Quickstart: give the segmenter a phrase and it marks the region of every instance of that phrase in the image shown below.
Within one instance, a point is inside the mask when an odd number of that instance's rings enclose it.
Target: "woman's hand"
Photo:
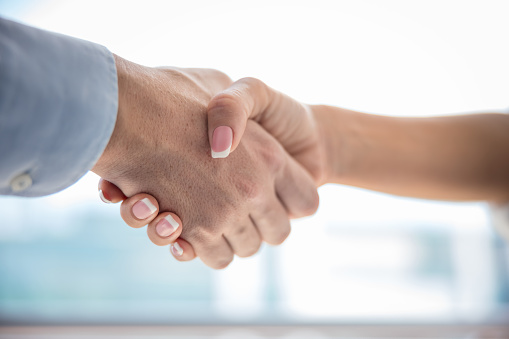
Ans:
[[[260,124],[264,129],[277,139],[287,152],[311,174],[317,186],[325,183],[328,179],[325,143],[322,127],[316,116],[321,111],[319,106],[310,106],[299,102],[282,93],[271,88],[258,79],[252,78],[244,78],[234,83],[229,87],[212,98],[208,107],[208,131],[212,154],[222,153],[225,157],[236,149],[242,139],[248,120],[253,120]],[[217,147],[225,143],[219,140],[221,136],[218,132],[231,128],[233,136],[229,153],[222,149]]]
[[[157,201],[153,196],[144,193],[136,194],[128,199],[119,188],[107,180],[100,179],[99,184],[99,195],[102,201],[106,203],[117,203],[122,201],[120,209],[121,216],[127,225],[134,228],[140,228],[148,224],[147,233],[150,240],[155,244],[159,246],[165,246],[170,245],[169,250],[176,259],[180,261],[188,261],[194,259],[196,255],[193,248],[186,240],[178,238],[182,232],[182,221],[175,213],[167,212],[159,213],[159,205]]]

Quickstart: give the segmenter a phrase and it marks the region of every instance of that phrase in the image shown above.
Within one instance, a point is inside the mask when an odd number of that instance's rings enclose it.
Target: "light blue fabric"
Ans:
[[[54,193],[71,185],[93,167],[107,145],[115,125],[118,103],[117,73],[113,56],[105,47],[89,42],[66,36],[41,30],[0,18],[0,195],[39,196]],[[32,179],[32,187],[20,192],[13,192],[10,185],[11,181],[21,174],[28,174]]]

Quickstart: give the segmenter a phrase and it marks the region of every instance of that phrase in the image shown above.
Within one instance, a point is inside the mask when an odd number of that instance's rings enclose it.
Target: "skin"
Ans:
[[[150,239],[158,245],[168,245],[178,236],[185,241],[204,262],[212,268],[224,268],[232,261],[233,255],[250,256],[258,250],[262,241],[277,245],[287,237],[290,231],[288,216],[302,216],[312,214],[317,208],[318,198],[314,184],[308,173],[293,159],[285,151],[277,141],[257,124],[251,121],[247,123],[242,143],[228,159],[211,159],[206,126],[207,106],[213,95],[231,84],[230,78],[217,71],[196,69],[150,68],[132,63],[117,56],[116,60],[119,88],[119,108],[116,125],[109,143],[101,157],[92,170],[129,196],[143,192],[138,198],[149,197],[158,209],[171,212],[181,226],[176,233],[166,238],[156,237],[155,225],[163,216],[152,216],[148,232]],[[125,202],[124,219],[135,228],[147,224],[147,220],[138,220],[131,211],[135,200]],[[106,197],[113,195],[104,190]]]
[[[490,113],[424,118],[396,118],[362,113],[331,106],[302,104],[271,88],[258,80],[248,78],[240,80],[215,97],[209,106],[209,131],[219,125],[228,124],[233,128],[235,137],[234,144],[242,138],[242,130],[249,119],[257,121],[283,145],[287,151],[312,173],[317,184],[332,183],[351,185],[398,195],[431,199],[468,201],[472,200],[509,201],[509,115]],[[224,113],[215,113],[218,105]]]
[[[255,121],[279,141],[289,154],[295,158],[312,176],[317,186],[327,183],[345,184],[397,195],[438,200],[509,202],[509,115],[490,113],[424,118],[399,118],[367,114],[330,106],[302,104],[273,89],[256,79],[246,78],[238,81],[212,99],[208,107],[208,136],[211,143],[213,129],[219,126],[232,126],[234,137],[232,150],[236,150],[242,143],[250,121]],[[191,259],[195,253],[184,243],[188,252],[183,258]],[[113,186],[112,194],[120,194]]]

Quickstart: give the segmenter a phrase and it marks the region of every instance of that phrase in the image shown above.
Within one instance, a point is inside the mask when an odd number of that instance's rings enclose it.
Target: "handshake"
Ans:
[[[229,77],[219,71],[204,69],[148,68],[116,57],[119,92],[119,105],[116,125],[108,145],[92,170],[102,177],[99,186],[101,198],[110,202],[122,201],[121,214],[126,223],[135,228],[148,224],[148,237],[158,246],[170,245],[171,252],[178,260],[185,261],[199,256],[206,265],[217,269],[226,267],[236,255],[246,257],[255,254],[263,241],[272,244],[281,244],[290,232],[289,219],[307,216],[315,212],[318,205],[317,187],[325,183],[345,184],[397,195],[439,200],[483,200],[507,204],[509,196],[509,115],[489,113],[423,118],[401,118],[360,113],[332,106],[302,104],[254,79],[248,78],[232,83]]]
[[[171,245],[171,251],[178,260],[190,260],[197,256],[212,268],[225,268],[236,255],[244,257],[255,254],[263,241],[273,245],[283,242],[290,232],[289,219],[314,214],[318,205],[317,187],[325,183],[345,184],[397,195],[440,200],[484,200],[509,205],[509,114],[488,113],[422,118],[404,118],[366,114],[331,106],[302,104],[254,79],[246,78],[233,83],[228,76],[216,70],[143,67],[113,55],[102,46],[36,29],[0,18],[0,72],[2,79],[0,90],[0,194],[34,196],[53,193],[69,185],[90,169],[102,177],[99,187],[102,200],[122,203],[121,216],[132,227],[148,226],[148,237],[157,245]],[[509,236],[509,226],[502,230]]]
[[[103,178],[100,183],[100,193],[107,201],[116,202],[122,200],[121,215],[128,225],[138,228],[148,224],[148,236],[153,243],[162,246],[171,244],[171,251],[178,260],[189,260],[198,255],[206,265],[215,268],[225,268],[233,259],[234,254],[243,257],[251,256],[258,251],[262,241],[272,244],[281,244],[290,232],[289,218],[297,218],[313,214],[318,206],[317,186],[326,180],[325,150],[322,139],[323,131],[312,107],[300,103],[270,88],[259,80],[246,78],[234,83],[224,74],[218,71],[205,69],[148,68],[137,65],[115,56],[118,76],[119,94],[119,107],[116,125],[108,146],[92,170]]]

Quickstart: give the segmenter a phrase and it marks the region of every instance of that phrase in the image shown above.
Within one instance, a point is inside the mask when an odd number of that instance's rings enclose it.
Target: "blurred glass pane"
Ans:
[[[150,244],[143,229],[131,229],[121,223],[117,208],[100,202],[94,189],[95,175],[88,175],[80,183],[61,193],[41,199],[1,198],[3,220],[0,232],[0,316],[3,323],[144,323],[287,322],[329,322],[362,321],[367,322],[482,321],[502,308],[507,301],[507,280],[500,279],[502,271],[485,208],[478,204],[456,204],[403,199],[341,186],[326,186],[321,189],[322,206],[316,216],[294,222],[292,235],[283,246],[275,248],[264,247],[254,258],[237,260],[225,271],[212,271],[199,262],[179,263],[164,249]]]

